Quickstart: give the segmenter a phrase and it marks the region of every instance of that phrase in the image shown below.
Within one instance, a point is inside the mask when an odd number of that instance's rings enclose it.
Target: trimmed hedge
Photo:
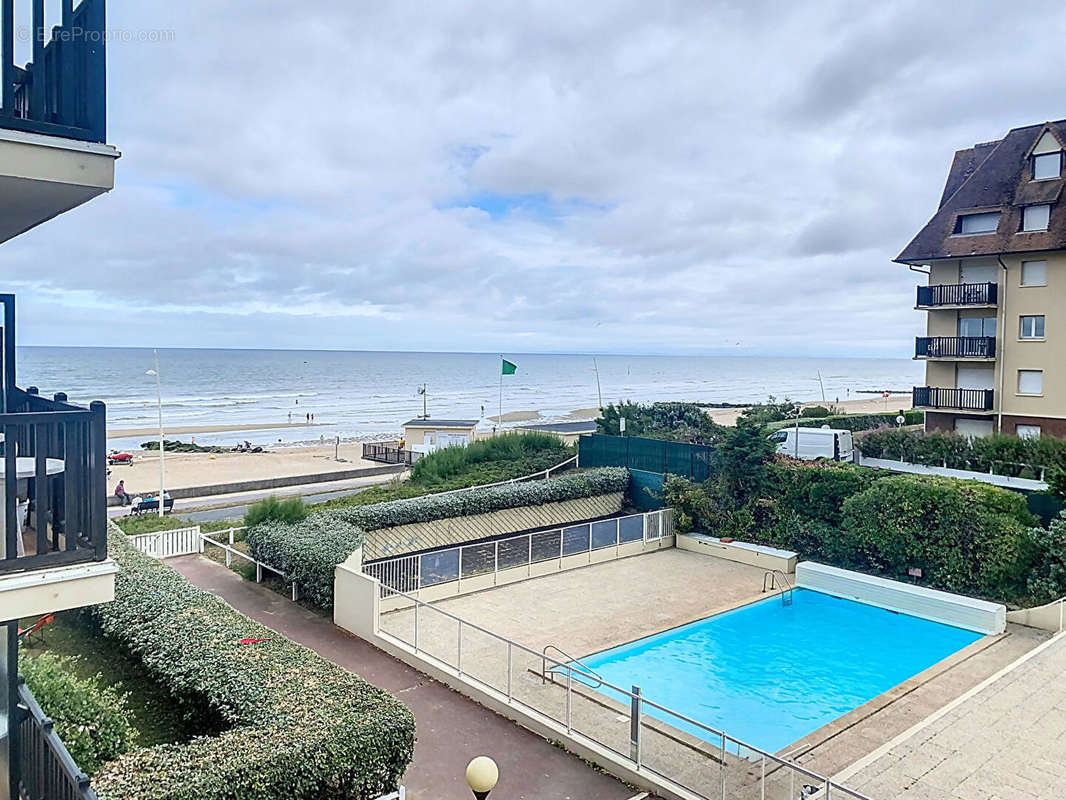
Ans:
[[[109,555],[119,564],[114,601],[88,610],[106,635],[137,656],[174,696],[207,706],[231,727],[220,735],[200,737],[189,742],[135,750],[103,766],[92,782],[102,800],[230,800],[252,796],[260,800],[372,799],[394,789],[413,755],[414,719],[396,698],[235,611],[220,599],[193,586],[170,567],[135,550],[122,535],[109,536]],[[268,640],[246,645],[239,643],[246,638]]]
[[[856,415],[834,415],[817,418],[809,418],[805,415],[801,420],[801,427],[820,427],[825,424],[834,429],[845,429],[854,432],[875,430],[879,428],[897,428],[896,418],[902,413],[905,419],[904,425],[915,425],[924,423],[924,411],[913,410],[898,411],[874,414]],[[795,425],[795,419],[773,423],[769,426],[771,430],[778,430]]]
[[[114,759],[130,749],[134,735],[127,714],[127,697],[114,687],[102,686],[100,674],[88,680],[77,677],[72,664],[74,659],[43,652],[34,657],[20,656],[18,671],[44,712],[54,723],[56,732],[80,769],[91,777],[104,762]]]
[[[1066,469],[1066,441],[1045,437],[1027,439],[1009,435],[997,435],[969,438],[953,433],[927,433],[890,430],[872,433],[865,436],[856,444],[864,456],[875,458],[900,459],[919,464],[982,472],[993,471],[997,474],[1038,479],[1042,470]]]
[[[273,521],[249,529],[246,539],[253,557],[283,571],[290,580],[295,580],[307,600],[327,610],[332,608],[335,567],[346,560],[364,541],[366,532],[401,525],[467,516],[520,507],[572,500],[627,491],[630,473],[624,468],[600,468],[545,480],[524,482],[446,494],[438,494],[365,506],[356,506],[315,513],[302,522],[291,526]]]

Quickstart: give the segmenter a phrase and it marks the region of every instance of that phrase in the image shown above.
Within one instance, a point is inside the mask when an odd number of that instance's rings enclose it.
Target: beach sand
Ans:
[[[887,398],[878,396],[824,404],[832,407],[841,409],[847,414],[869,414],[891,412],[912,408],[912,397],[908,395],[894,395]],[[729,408],[727,409],[708,409],[707,413],[716,423],[724,425],[734,425],[744,408]],[[824,405],[819,402],[803,403],[803,408]]]
[[[171,438],[181,435],[191,435],[209,433],[252,431],[281,429],[312,428],[319,425],[315,423],[298,422],[300,423],[270,423],[190,426],[172,427],[164,426],[165,438]],[[108,430],[107,435],[108,439],[113,439],[139,437],[158,438],[159,428],[140,428]]]
[[[338,456],[346,461],[334,461],[334,446],[286,447],[260,453],[181,453],[165,454],[166,488],[176,488],[292,476],[337,472],[359,468],[382,466],[379,462],[363,461],[361,443],[341,443]],[[112,466],[108,484],[109,493],[113,491],[119,480],[125,480],[127,491],[134,495],[157,490],[159,485],[159,459],[157,451],[134,450],[134,464],[127,466]]]

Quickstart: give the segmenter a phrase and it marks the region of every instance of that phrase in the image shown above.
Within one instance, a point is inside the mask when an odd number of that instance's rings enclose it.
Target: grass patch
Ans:
[[[180,705],[170,692],[154,680],[140,661],[131,657],[112,641],[105,638],[96,626],[76,611],[56,613],[54,621],[21,647],[21,652],[32,658],[46,652],[59,656],[71,657],[70,668],[80,679],[89,680],[99,673],[101,685],[115,688],[118,693],[128,695],[127,708],[136,746],[143,747],[159,744],[185,742],[196,736],[217,733],[217,724],[191,713]],[[22,622],[23,628],[33,624],[35,619]]]

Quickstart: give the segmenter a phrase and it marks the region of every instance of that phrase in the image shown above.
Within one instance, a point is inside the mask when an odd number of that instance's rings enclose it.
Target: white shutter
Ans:
[[[1018,394],[1039,395],[1043,393],[1043,371],[1037,370],[1019,370],[1018,375]]]

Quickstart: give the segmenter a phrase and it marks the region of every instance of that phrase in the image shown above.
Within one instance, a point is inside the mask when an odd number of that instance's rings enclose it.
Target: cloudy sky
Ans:
[[[1066,74],[1060,69],[1066,14],[1063,3],[903,2],[536,2],[210,2],[206,0],[109,0],[109,27],[121,32],[165,31],[164,41],[116,42],[109,51],[110,139],[123,152],[114,192],[0,247],[2,283],[20,294],[22,342],[36,344],[506,351],[645,352],[907,356],[923,319],[911,309],[916,275],[890,261],[934,211],[954,149],[1002,136],[1011,127],[1066,117]]]

